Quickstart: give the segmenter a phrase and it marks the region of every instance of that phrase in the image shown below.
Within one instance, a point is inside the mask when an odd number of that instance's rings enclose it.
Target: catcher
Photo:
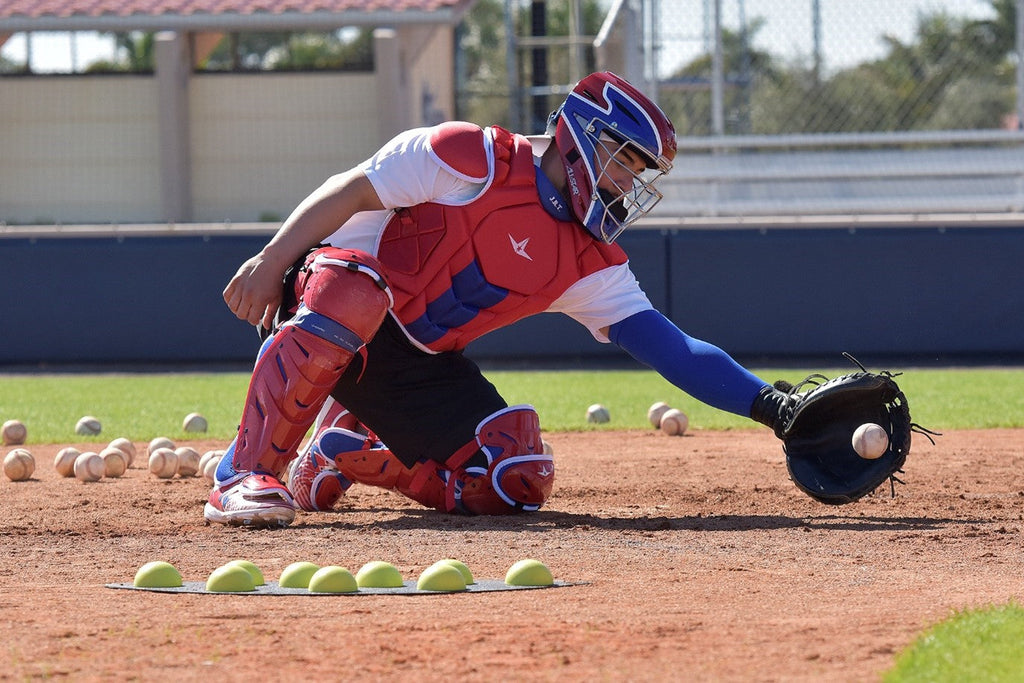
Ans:
[[[353,482],[393,489],[426,506],[453,513],[498,514],[538,510],[553,491],[554,461],[543,449],[538,415],[530,405],[509,405],[462,351],[475,338],[539,312],[562,312],[585,326],[598,342],[616,344],[696,399],[722,410],[754,418],[794,445],[814,440],[797,429],[809,421],[794,418],[811,396],[772,387],[713,345],[688,336],[649,303],[615,238],[659,202],[658,178],[671,170],[676,151],[676,132],[663,111],[619,76],[604,71],[582,79],[550,118],[547,135],[530,137],[456,121],[401,133],[362,164],[329,179],[300,204],[261,251],[243,263],[224,291],[224,300],[236,316],[262,328],[265,338],[254,368],[237,435],[221,462],[204,513],[209,522],[253,526],[286,526],[297,510],[329,510]],[[893,457],[881,460],[849,490],[845,469],[801,486],[814,496],[855,498],[884,481],[882,463],[898,470],[908,444],[893,436]],[[314,435],[298,457],[299,443],[315,421]]]

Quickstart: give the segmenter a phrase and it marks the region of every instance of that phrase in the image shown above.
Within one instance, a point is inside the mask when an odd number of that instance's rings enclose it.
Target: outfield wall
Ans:
[[[832,358],[847,350],[871,363],[874,358],[905,356],[932,360],[1024,356],[1024,224],[978,223],[968,227],[939,223],[925,225],[891,224],[791,227],[680,227],[651,225],[628,231],[620,238],[639,280],[655,304],[689,333],[719,345],[741,359]],[[58,236],[9,231],[0,234],[0,283],[3,329],[0,364],[199,362],[249,362],[258,348],[255,331],[231,315],[219,294],[240,263],[269,239],[266,227],[191,226],[174,230],[63,230]],[[564,316],[544,314],[478,340],[468,351],[475,358],[522,361],[625,358],[617,348],[596,343],[585,330]]]

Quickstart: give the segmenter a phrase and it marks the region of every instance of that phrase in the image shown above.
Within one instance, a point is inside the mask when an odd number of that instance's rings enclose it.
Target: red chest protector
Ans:
[[[491,181],[481,196],[463,207],[428,203],[397,211],[383,231],[376,256],[384,265],[395,300],[393,312],[413,339],[435,352],[458,350],[484,334],[545,310],[577,280],[607,267],[627,262],[622,248],[596,240],[574,222],[553,218],[539,202],[531,145],[527,139],[495,126],[485,131],[469,123],[449,123],[440,125],[431,139],[434,154],[452,170],[470,179]],[[485,144],[488,134],[493,144]]]

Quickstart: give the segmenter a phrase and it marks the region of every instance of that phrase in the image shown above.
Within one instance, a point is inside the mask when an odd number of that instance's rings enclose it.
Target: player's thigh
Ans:
[[[427,354],[412,346],[390,316],[368,346],[366,363],[354,362],[344,376],[332,395],[379,437],[406,465],[425,458],[442,462],[475,438],[477,426],[483,419],[508,406],[495,387],[482,374],[476,364],[460,353]]]

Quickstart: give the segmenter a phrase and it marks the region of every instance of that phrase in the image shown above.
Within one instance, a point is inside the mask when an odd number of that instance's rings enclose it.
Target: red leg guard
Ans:
[[[312,423],[321,406],[354,354],[298,327],[286,326],[277,333],[257,363],[253,373],[240,426],[233,465],[236,472],[261,471],[277,476],[292,457],[293,451]]]
[[[293,319],[285,323],[267,343],[254,369],[242,417],[232,465],[236,472],[260,471],[279,476],[295,454],[296,448],[354,355],[374,336],[392,300],[383,278],[369,264],[379,266],[373,258],[355,251],[327,248],[311,253],[300,281],[303,287],[301,303]]]
[[[351,481],[396,491],[426,506],[443,511],[449,511],[446,501],[450,498],[448,494],[449,473],[438,463],[431,461],[417,463],[410,468],[406,466],[386,448],[373,449],[340,453],[335,456],[335,464],[341,474]]]
[[[554,466],[552,457],[543,453],[538,417],[532,406],[513,406],[487,418],[478,428],[477,438],[462,448],[443,464],[426,460],[408,468],[386,448],[374,448],[331,454],[339,472],[350,481],[397,491],[423,505],[443,511],[485,515],[500,515],[538,509],[550,495],[554,479]],[[481,452],[487,457],[488,467],[465,466],[468,461]]]
[[[510,406],[483,421],[477,429],[477,442],[490,461],[485,473],[479,468],[453,468],[453,474],[461,481],[460,503],[465,511],[474,514],[507,514],[511,512],[537,510],[551,494],[554,481],[554,465],[552,456],[544,454],[538,415],[531,405]]]

